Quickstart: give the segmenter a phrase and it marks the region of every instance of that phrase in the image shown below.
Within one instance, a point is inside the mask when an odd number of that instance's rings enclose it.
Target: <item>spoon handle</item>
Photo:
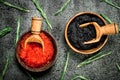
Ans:
[[[32,21],[31,33],[35,34],[39,34],[41,30],[42,22],[42,18],[34,17],[33,16]]]
[[[118,24],[114,23],[110,24],[108,24],[104,26],[101,27],[101,32],[102,30],[103,35],[107,35],[116,34],[119,32],[118,29]]]

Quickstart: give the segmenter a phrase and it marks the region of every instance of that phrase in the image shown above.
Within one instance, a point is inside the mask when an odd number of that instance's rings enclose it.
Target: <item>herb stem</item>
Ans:
[[[8,2],[1,0],[0,0],[0,4],[1,3],[7,6],[14,8],[23,12],[31,12],[29,10],[18,6],[16,6]]]
[[[83,76],[79,75],[74,77],[70,80],[75,80],[79,78],[83,80],[91,80]]]
[[[120,67],[117,62],[116,65],[119,71],[120,71]]]
[[[120,7],[108,1],[106,1],[106,3],[118,9],[120,9]]]
[[[70,52],[68,51],[67,53],[65,65],[60,77],[60,80],[64,80],[64,77],[67,69],[69,58]]]
[[[15,46],[17,43],[19,38],[20,30],[20,25],[21,19],[20,21],[20,16],[18,16],[17,27],[16,35]]]
[[[90,63],[101,58],[102,58],[111,54],[111,50],[110,52],[108,52],[104,54],[98,53],[99,54],[92,56],[94,57],[89,58],[77,65],[77,67],[80,67]]]
[[[36,7],[37,9],[40,13],[43,18],[44,18],[50,29],[52,29],[52,25],[51,25],[49,20],[45,13],[41,7],[38,1],[36,0],[32,0],[32,1]]]
[[[10,60],[10,55],[8,54],[7,58],[6,63],[2,72],[2,75],[0,76],[0,80],[3,80],[4,77],[8,67]]]
[[[101,13],[100,15],[109,23],[113,23],[106,15]]]
[[[88,59],[88,61],[98,57],[103,53],[101,52],[100,52],[95,55],[86,60],[87,61]]]
[[[58,15],[66,9],[71,0],[67,0],[60,9],[56,12],[55,11],[55,16],[57,16]]]
[[[120,9],[120,7],[115,4],[114,4],[108,0],[101,0],[104,2],[118,9]]]
[[[0,38],[1,38],[7,34],[11,32],[12,28],[11,27],[7,27],[3,29],[0,31]]]

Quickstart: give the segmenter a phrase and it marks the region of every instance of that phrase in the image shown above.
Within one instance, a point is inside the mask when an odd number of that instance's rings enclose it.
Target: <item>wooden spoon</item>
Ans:
[[[38,43],[42,45],[42,50],[44,53],[44,43],[39,34],[40,34],[42,22],[42,19],[41,18],[33,17],[32,20],[32,24],[31,31],[32,35],[28,37],[25,41],[24,47],[26,48],[27,43],[29,43],[33,42]]]
[[[105,26],[100,27],[100,25],[98,23],[94,22],[90,22],[82,24],[78,27],[87,27],[87,26],[92,24],[95,28],[96,32],[96,38],[93,39],[89,41],[83,43],[85,44],[89,44],[98,42],[101,38],[103,34],[104,35],[117,34],[119,32],[118,29],[118,24],[114,23],[105,25]]]

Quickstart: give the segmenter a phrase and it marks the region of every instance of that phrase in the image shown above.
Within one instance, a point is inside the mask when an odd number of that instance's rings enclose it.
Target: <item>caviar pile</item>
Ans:
[[[23,36],[19,44],[20,45],[20,49],[19,54],[21,60],[28,66],[32,68],[36,68],[41,67],[50,62],[53,56],[54,52],[53,44],[52,43],[52,39],[49,37],[43,32],[42,33],[41,31],[40,36],[44,42],[44,53],[42,50],[42,46],[40,44],[36,43],[28,43],[25,49],[24,47],[24,43],[27,38],[32,34],[30,33],[28,33],[24,35],[24,38]]]
[[[96,37],[96,31],[93,25],[90,25],[86,27],[82,28],[79,27],[80,25],[85,23],[92,22],[96,22],[101,26],[105,25],[101,19],[97,16],[92,14],[82,14],[84,15],[80,15],[74,18],[70,23],[68,27],[68,31],[67,36],[68,34],[68,40],[69,40],[71,45],[73,45],[76,49],[85,50],[91,49],[97,47],[99,45],[100,45],[101,42],[105,42],[104,41],[106,38],[106,36],[102,36],[101,40],[99,42],[91,44],[86,44],[88,45],[82,44],[86,41],[87,41],[91,40]]]

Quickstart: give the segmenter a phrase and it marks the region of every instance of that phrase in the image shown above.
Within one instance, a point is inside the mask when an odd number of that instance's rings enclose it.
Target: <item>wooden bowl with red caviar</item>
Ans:
[[[32,34],[29,30],[29,32],[25,33],[20,39],[17,44],[16,53],[16,55],[17,59],[21,66],[30,71],[35,72],[41,72],[46,70],[50,68],[55,63],[57,56],[57,44],[55,40],[52,35],[48,33],[45,31],[41,31],[40,34],[39,34],[42,39],[43,39],[44,43],[44,52],[43,52],[41,44],[33,42],[34,43],[29,43],[25,46],[27,47],[25,49],[24,44],[25,40]]]

